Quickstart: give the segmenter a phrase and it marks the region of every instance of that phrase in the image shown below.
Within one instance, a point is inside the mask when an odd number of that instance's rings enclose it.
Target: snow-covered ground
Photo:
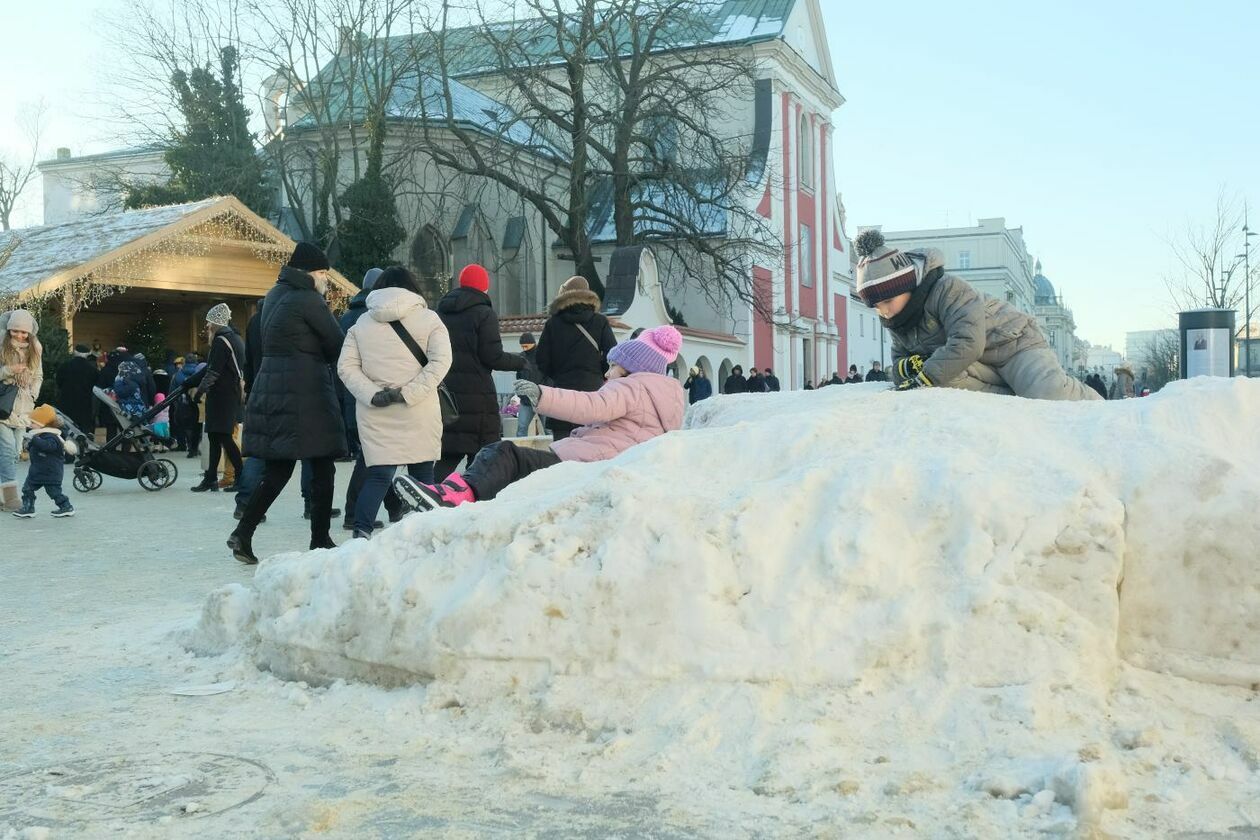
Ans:
[[[1260,836],[1260,469],[1260,383],[1199,381],[1128,403],[1066,405],[939,391],[892,395],[874,385],[712,400],[691,413],[689,427],[604,464],[558,466],[512,488],[494,502],[411,517],[367,544],[274,556],[251,575],[220,548],[231,519],[228,499],[198,500],[179,487],[154,495],[118,481],[84,499],[76,520],[1,523],[6,546],[0,602],[0,836],[46,825],[55,836],[510,836],[1112,836]],[[258,535],[260,554],[302,542],[304,527],[291,492]]]

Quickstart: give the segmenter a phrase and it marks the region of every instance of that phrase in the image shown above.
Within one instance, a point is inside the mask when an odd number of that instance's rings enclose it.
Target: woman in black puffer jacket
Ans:
[[[564,283],[549,308],[549,316],[536,349],[536,361],[548,385],[565,389],[591,392],[599,390],[604,384],[604,376],[608,368],[607,355],[617,342],[607,318],[599,312],[601,302],[584,277],[574,276]],[[548,417],[546,423],[555,440],[566,439],[577,425]]]
[[[310,460],[313,472],[311,491],[311,549],[336,547],[329,534],[336,458],[346,453],[345,427],[330,365],[336,364],[344,337],[325,300],[329,262],[319,247],[301,241],[263,302],[258,320],[261,344],[261,366],[252,383],[245,412],[244,454],[265,460],[264,473],[228,543],[237,559],[248,563],[257,562],[251,547],[252,534],[274,500],[282,492],[298,460]]]
[[[520,371],[526,363],[523,356],[504,352],[498,319],[488,295],[489,273],[480,265],[470,264],[461,271],[458,286],[439,301],[436,311],[448,330],[453,360],[444,382],[459,408],[459,419],[444,429],[441,458],[435,466],[435,481],[442,482],[464,458],[474,456],[483,446],[502,439],[502,423],[497,395],[491,371]]]

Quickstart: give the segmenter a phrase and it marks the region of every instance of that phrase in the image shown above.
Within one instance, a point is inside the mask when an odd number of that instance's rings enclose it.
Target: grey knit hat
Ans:
[[[210,308],[206,316],[206,322],[213,325],[221,327],[227,326],[230,322],[231,318],[231,312],[226,303],[219,303]]]
[[[859,295],[869,306],[890,299],[904,293],[911,292],[933,271],[944,268],[944,255],[939,249],[925,248],[908,251],[902,251],[886,245],[882,233],[874,228],[861,233],[855,243],[855,249],[860,258],[856,271],[857,289]]]

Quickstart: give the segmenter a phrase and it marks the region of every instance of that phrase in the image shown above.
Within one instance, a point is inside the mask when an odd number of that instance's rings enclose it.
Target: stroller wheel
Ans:
[[[84,493],[90,492],[100,487],[103,482],[103,478],[100,472],[91,467],[81,467],[74,470],[72,482],[74,488],[78,491]]]
[[[167,487],[172,485],[176,480],[178,476],[178,470],[175,463],[168,459],[160,459],[156,462],[163,465],[166,471],[167,477],[166,483],[162,486]]]
[[[137,478],[140,484],[145,490],[156,492],[168,486],[173,479],[166,467],[167,462],[160,460],[153,460],[142,463],[138,471]]]

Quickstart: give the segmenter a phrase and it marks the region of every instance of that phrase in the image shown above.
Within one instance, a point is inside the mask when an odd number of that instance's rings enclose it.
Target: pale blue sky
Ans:
[[[1004,215],[1010,226],[1023,226],[1027,243],[1076,314],[1079,336],[1123,348],[1124,331],[1172,324],[1172,307],[1161,278],[1174,267],[1164,239],[1190,217],[1209,218],[1221,186],[1260,207],[1260,3],[1231,0],[1188,2],[962,0],[955,3],[921,0],[876,5],[821,0],[835,69],[846,103],[836,115],[836,175],[852,226],[877,223],[893,229],[965,224],[970,219]],[[44,146],[68,145],[78,154],[109,149],[114,128],[93,121],[100,78],[117,57],[102,22],[123,8],[118,0],[60,0],[55,14],[34,3],[9,12],[4,85],[0,87],[0,149],[15,150],[21,145],[11,122],[20,104],[43,97],[51,107]],[[40,222],[39,194],[33,190],[19,223]]]

